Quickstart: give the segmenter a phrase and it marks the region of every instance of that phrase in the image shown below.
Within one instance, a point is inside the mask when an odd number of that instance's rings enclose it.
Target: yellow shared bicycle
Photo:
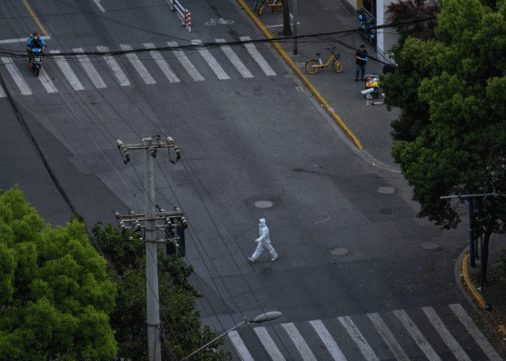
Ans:
[[[340,55],[338,52],[337,54],[333,51],[337,48],[333,47],[332,49],[327,48],[331,53],[329,60],[325,63],[323,63],[321,57],[321,53],[316,53],[317,59],[309,60],[305,65],[305,70],[310,74],[316,74],[320,69],[328,66],[332,63],[334,69],[337,73],[341,73],[343,71],[344,67],[343,63],[340,59]]]
[[[279,11],[283,11],[281,0],[258,0],[255,4],[254,9],[258,9],[256,13],[260,16],[263,12],[266,5],[267,6],[273,11],[275,9]]]

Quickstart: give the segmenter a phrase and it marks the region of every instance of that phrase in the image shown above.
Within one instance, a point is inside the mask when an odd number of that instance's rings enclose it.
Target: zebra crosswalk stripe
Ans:
[[[86,55],[79,55],[79,53],[83,53],[85,51],[81,48],[76,48],[72,51],[77,54],[77,57],[88,76],[90,80],[96,88],[105,88],[106,85],[93,65],[90,60]]]
[[[329,352],[335,361],[346,361],[346,358],[329,332],[321,320],[314,320],[309,322],[313,327]]]
[[[485,337],[474,323],[471,318],[460,304],[452,304],[448,306],[451,307],[450,308],[468,331],[469,333],[487,356],[491,361],[501,361],[502,359],[493,348]]]
[[[255,327],[254,330],[265,349],[273,361],[286,361],[286,360],[272,339],[265,327]]]
[[[177,83],[181,81],[179,79],[176,75],[172,70],[167,62],[163,59],[162,55],[157,51],[153,50],[148,52],[150,53],[150,54],[160,68],[167,78],[171,83]],[[144,46],[148,49],[153,49],[155,48],[155,44],[151,43],[145,43]]]
[[[172,50],[174,54],[181,64],[192,78],[195,81],[202,81],[206,80],[204,78],[198,71],[188,58],[184,53],[184,52],[180,50],[176,49]],[[173,41],[169,42],[166,43],[170,46],[169,47],[175,48],[179,46],[177,42]]]
[[[250,78],[254,77],[230,46],[226,45],[222,45],[221,48],[222,50],[231,62],[236,68],[243,77],[244,78]],[[224,39],[216,39],[214,40],[218,43],[224,43],[227,41]]]
[[[410,360],[388,327],[378,313],[371,313],[367,315],[371,321],[378,332],[390,349],[398,361],[408,361]]]
[[[240,356],[241,360],[244,361],[254,361],[253,357],[252,356],[237,331],[231,331],[228,335],[235,349]]]
[[[432,307],[423,307],[422,309],[424,313],[425,313],[429,320],[443,340],[447,345],[459,361],[472,361],[469,357],[451,334],[444,324],[435,311]]]
[[[156,83],[156,82],[142,63],[136,54],[132,53],[127,53],[126,56],[134,67],[143,80],[146,84],[152,84]],[[120,44],[121,49],[125,51],[133,50],[133,49],[130,45],[126,44]]]
[[[84,90],[83,86],[70,66],[65,58],[62,56],[56,55],[54,58],[58,66],[67,80],[74,90],[78,91],[80,90]],[[58,50],[51,50],[50,53],[53,54],[58,54],[61,52]]]
[[[103,57],[107,64],[111,69],[118,80],[120,86],[130,86],[131,84],[125,73],[123,71],[116,60],[113,56],[105,55]],[[108,47],[102,46],[97,46],[97,50],[100,52],[107,52],[109,51]]]
[[[267,76],[275,76],[276,74],[272,68],[270,66],[265,59],[260,53],[253,43],[248,43],[244,44],[244,45],[250,54],[259,65],[264,72]],[[248,41],[252,39],[248,36],[239,37],[241,41]]]
[[[39,79],[44,87],[48,93],[54,93],[58,91],[54,85],[52,81],[43,67],[40,70]]]
[[[356,343],[364,357],[369,361],[380,361],[379,359],[360,331],[349,316],[345,316],[343,317],[338,317],[338,319],[344,327],[351,337],[355,343]]]
[[[211,68],[216,75],[220,80],[225,80],[230,79],[230,78],[223,69],[218,62],[210,52],[208,49],[199,47],[198,50],[201,55]],[[192,44],[198,45],[203,43],[199,40],[192,40]]]
[[[32,91],[19,72],[19,71],[10,58],[4,57],[2,57],[2,61],[3,61],[7,69],[11,75],[16,84],[23,95],[31,95]]]
[[[430,361],[442,361],[435,351],[430,345],[421,332],[404,310],[395,310],[394,314],[400,321],[423,352]]]
[[[306,342],[298,330],[293,323],[287,323],[281,325],[285,330],[291,339],[301,355],[304,361],[317,361],[317,360]]]

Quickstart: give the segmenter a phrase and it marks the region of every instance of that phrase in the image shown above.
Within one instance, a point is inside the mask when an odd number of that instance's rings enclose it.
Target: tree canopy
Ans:
[[[506,194],[505,162],[506,156],[506,63],[503,58],[506,53],[506,0],[500,0],[495,3],[498,10],[494,10],[477,0],[443,0],[435,31],[436,38],[426,41],[409,37],[401,49],[393,55],[398,65],[396,73],[386,75],[382,81],[388,106],[397,106],[401,108],[401,117],[392,123],[394,143],[392,152],[395,162],[400,165],[404,176],[413,189],[415,198],[422,206],[418,216],[427,217],[445,228],[456,227],[461,220],[451,202],[439,198],[447,195],[495,193]],[[503,232],[506,213],[505,199],[500,197],[485,197],[480,200],[481,225],[478,230],[485,235],[486,246],[484,251],[485,270],[489,236],[493,232]]]
[[[35,209],[23,198],[23,194],[16,186],[0,195],[0,360],[14,360],[45,361],[49,359],[72,360],[112,360],[117,351],[117,346],[112,329],[109,325],[109,315],[115,306],[116,286],[109,278],[106,271],[106,262],[90,244],[84,224],[74,221],[63,227],[52,228],[44,222]]]

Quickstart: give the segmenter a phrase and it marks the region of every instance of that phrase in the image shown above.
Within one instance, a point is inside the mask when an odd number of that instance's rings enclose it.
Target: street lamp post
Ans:
[[[189,359],[196,354],[212,344],[218,340],[222,338],[232,331],[236,329],[240,326],[246,323],[259,323],[268,322],[276,319],[282,316],[282,313],[277,311],[272,311],[259,315],[252,320],[246,320],[242,322],[230,329],[225,332],[208,343],[204,345],[179,361],[184,361]]]

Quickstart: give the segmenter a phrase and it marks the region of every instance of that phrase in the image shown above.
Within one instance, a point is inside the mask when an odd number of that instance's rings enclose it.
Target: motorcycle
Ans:
[[[37,76],[39,76],[40,71],[42,64],[42,57],[43,53],[41,48],[33,48],[31,53],[30,56],[30,61],[29,63],[32,68],[32,72]]]

